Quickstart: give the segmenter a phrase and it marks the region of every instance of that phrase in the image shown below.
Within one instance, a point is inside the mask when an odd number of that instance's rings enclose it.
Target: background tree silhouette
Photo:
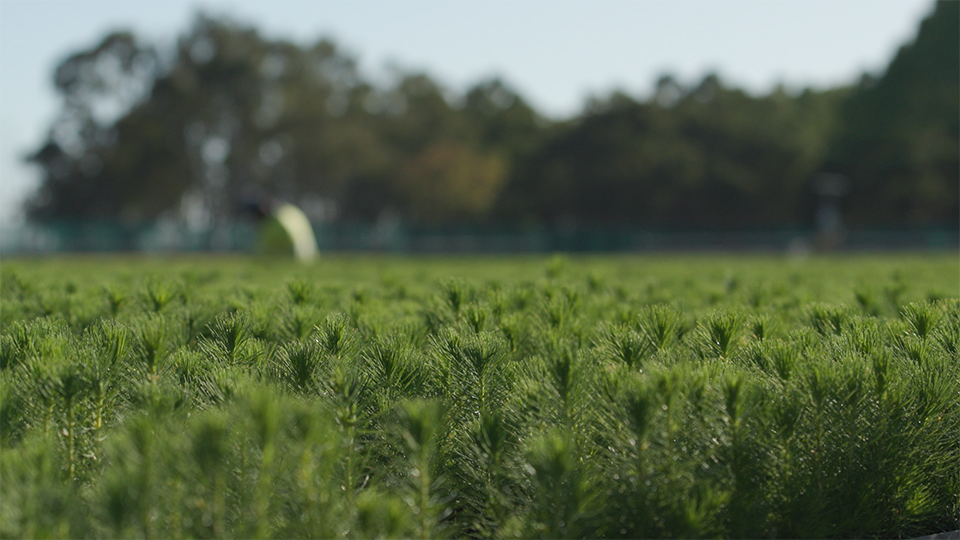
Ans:
[[[839,120],[840,132],[832,146],[825,168],[848,175],[853,180],[846,210],[851,222],[866,225],[902,226],[957,225],[960,220],[960,171],[960,46],[960,2],[937,2],[934,13],[923,21],[916,40],[903,46],[880,78],[865,76],[844,105]]]
[[[903,47],[880,77],[865,75],[859,85],[791,93],[780,88],[758,97],[729,86],[713,73],[688,86],[669,74],[660,77],[650,98],[641,101],[621,91],[589,101],[581,114],[563,121],[547,121],[502,79],[483,80],[457,95],[426,74],[395,69],[390,82],[371,83],[358,71],[356,60],[327,39],[307,45],[265,38],[250,26],[200,15],[169,51],[149,44],[130,33],[112,33],[95,46],[68,57],[57,69],[54,80],[63,105],[45,143],[29,156],[42,170],[42,186],[27,205],[32,220],[110,220],[133,224],[163,218],[182,220],[201,228],[232,220],[240,199],[252,189],[300,204],[315,221],[372,221],[386,211],[408,223],[434,226],[466,223],[623,225],[635,227],[683,229],[741,229],[805,227],[813,223],[815,199],[811,181],[821,171],[845,174],[853,187],[845,200],[844,220],[854,227],[955,226],[960,220],[960,136],[959,3],[941,1],[920,27],[916,40]]]

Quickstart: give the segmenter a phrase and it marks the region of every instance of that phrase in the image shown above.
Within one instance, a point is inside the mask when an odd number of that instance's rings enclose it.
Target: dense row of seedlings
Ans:
[[[4,288],[4,328],[0,338],[0,423],[2,478],[0,533],[3,537],[542,537],[887,537],[917,535],[958,528],[960,489],[960,301],[950,299],[901,305],[897,317],[876,317],[863,307],[804,303],[785,316],[762,301],[718,309],[631,301],[624,292],[597,282],[565,282],[555,277],[541,282],[510,285],[444,280],[427,297],[410,296],[398,282],[377,287],[321,289],[302,279],[215,297],[181,282],[149,280],[134,294],[113,287],[82,300],[73,292],[32,291],[22,279]]]

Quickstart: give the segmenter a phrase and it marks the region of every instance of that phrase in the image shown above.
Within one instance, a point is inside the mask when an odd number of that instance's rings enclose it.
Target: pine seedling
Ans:
[[[862,355],[870,355],[882,349],[884,341],[886,340],[886,328],[884,323],[877,319],[871,318],[863,318],[857,317],[852,320],[850,326],[850,330],[846,335],[847,346]]]
[[[635,485],[648,475],[650,458],[647,454],[650,448],[646,438],[653,431],[656,409],[655,399],[650,393],[645,378],[634,372],[619,373],[615,371],[608,374],[604,388],[610,408],[610,418],[605,424],[606,432],[605,436],[611,438],[607,450],[611,450],[610,465],[614,471],[614,480],[623,490],[628,483]]]
[[[228,365],[246,364],[257,360],[248,344],[251,339],[249,321],[243,311],[230,314],[219,315],[209,327],[211,336],[201,340],[199,346],[201,351],[218,361]]]
[[[489,303],[490,313],[494,319],[498,320],[506,314],[510,310],[509,299],[507,293],[499,282],[492,282],[488,287],[487,302]]]
[[[648,343],[658,351],[664,351],[678,341],[681,335],[683,324],[680,312],[671,306],[660,304],[646,307],[638,314],[636,321],[637,330],[647,339]]]
[[[64,416],[62,429],[60,433],[65,441],[67,453],[66,473],[69,480],[77,480],[78,451],[79,441],[78,410],[90,389],[89,381],[85,377],[82,367],[75,364],[67,364],[56,377],[54,389],[57,393]]]
[[[930,303],[912,303],[901,307],[900,313],[901,317],[908,325],[910,333],[916,336],[921,340],[925,340],[937,327],[943,313]]]
[[[166,377],[160,378],[156,379],[136,380],[130,383],[125,393],[127,400],[133,409],[144,413],[155,420],[159,421],[190,406],[193,401],[188,389],[176,385]]]
[[[217,319],[228,317],[232,315],[244,317],[246,329],[245,334],[250,341],[254,339],[272,343],[282,339],[280,327],[281,319],[278,313],[282,308],[259,298],[252,298],[243,306],[234,305],[230,306],[227,311],[215,314],[212,311],[206,327],[201,332],[200,337],[208,339],[213,337],[213,329],[217,323]]]
[[[120,377],[120,365],[127,360],[133,338],[129,329],[113,321],[102,321],[91,329],[84,335],[92,350],[91,358],[84,364],[86,368],[86,378],[89,382],[93,408],[91,429],[99,436],[105,426],[106,418],[115,408],[119,397]]]
[[[472,424],[468,437],[465,441],[458,441],[460,473],[463,482],[457,491],[474,514],[470,526],[486,537],[496,537],[506,521],[516,497],[515,493],[518,487],[510,475],[509,457],[516,449],[517,441],[514,429],[500,409],[485,408],[480,411],[479,419]]]
[[[459,322],[461,317],[461,309],[469,299],[471,293],[464,281],[456,279],[450,279],[440,282],[441,294],[444,302],[453,314],[456,321]]]
[[[747,344],[739,350],[734,357],[734,361],[741,367],[748,370],[753,369],[758,369],[767,374],[771,369],[766,349],[763,343],[754,341]]]
[[[608,327],[600,333],[600,338],[597,344],[598,350],[603,357],[617,363],[621,363],[632,368],[639,368],[642,362],[650,353],[653,348],[651,341],[625,325]]]
[[[286,292],[288,297],[293,304],[297,306],[302,306],[312,301],[317,291],[313,284],[301,278],[290,280],[286,282]]]
[[[914,362],[919,365],[924,365],[929,361],[931,348],[928,342],[914,334],[897,335],[894,342],[894,350],[901,356]]]
[[[356,501],[356,537],[365,538],[404,539],[412,537],[410,531],[415,528],[414,523],[418,517],[413,514],[409,505],[399,497],[376,489],[370,488],[361,493]],[[355,531],[345,530],[348,535],[353,536]]]
[[[302,305],[285,306],[280,313],[281,319],[280,328],[283,339],[301,340],[305,339],[314,329],[321,319],[321,314],[315,307]]]
[[[545,361],[546,374],[548,380],[559,399],[560,409],[560,417],[565,425],[570,426],[575,422],[576,409],[575,409],[580,371],[577,351],[566,343],[558,342],[553,344]]]
[[[775,377],[782,383],[789,380],[798,361],[799,353],[794,345],[788,342],[778,339],[776,340],[766,340],[762,342],[752,342],[740,349],[734,357],[737,364],[746,369],[758,369],[765,374]]]
[[[761,342],[771,337],[776,330],[777,325],[775,320],[768,316],[757,316],[751,317],[747,323],[748,330],[753,339]]]
[[[683,416],[682,390],[681,385],[683,368],[657,373],[653,396],[659,404],[662,414],[657,414],[662,417],[663,427],[652,434],[651,446],[656,446],[658,451],[665,455],[665,466],[669,475],[675,475],[674,461],[678,461],[676,454],[678,443],[677,435],[681,427]]]
[[[367,350],[362,353],[364,370],[378,392],[381,411],[391,410],[398,399],[416,397],[430,397],[434,392],[433,376],[427,369],[419,352],[411,349],[407,343],[396,336],[389,336],[376,339]]]
[[[842,306],[835,306],[823,304],[814,304],[809,308],[807,317],[811,326],[820,334],[824,336],[833,335],[841,335],[850,316],[849,310]]]
[[[554,294],[548,294],[541,308],[541,314],[542,320],[546,322],[549,328],[558,329],[565,326],[565,324],[568,320],[571,313],[571,309],[570,302],[566,296]],[[552,289],[545,289],[546,294]]]
[[[129,328],[114,321],[102,320],[99,324],[89,329],[86,335],[88,340],[96,349],[96,354],[104,365],[111,368],[124,359],[130,351],[132,337]]]
[[[698,357],[702,359],[727,359],[741,346],[745,331],[744,322],[742,316],[738,314],[721,310],[713,313],[699,323],[692,346]]]
[[[315,390],[316,378],[320,363],[320,348],[316,341],[306,340],[304,341],[291,341],[281,347],[275,361],[278,378],[287,384],[297,393],[304,394]]]
[[[196,405],[202,408],[222,402],[225,396],[221,391],[222,386],[217,383],[220,378],[217,374],[230,369],[219,365],[210,357],[198,351],[182,347],[171,356],[170,363],[170,370],[174,383],[195,398]]]
[[[559,423],[579,433],[587,429],[593,429],[598,416],[602,416],[599,409],[594,403],[601,389],[600,368],[597,364],[595,356],[585,353],[573,339],[565,340],[555,335],[547,338],[549,343],[544,352],[548,355],[545,360],[546,380],[553,390],[550,395],[558,397],[557,407]]]
[[[420,310],[420,314],[425,333],[429,336],[437,336],[444,327],[455,322],[455,319],[451,317],[446,313],[447,309],[446,306],[441,305],[437,300],[433,300],[432,302]]]
[[[874,290],[861,286],[854,290],[854,297],[863,315],[871,317],[876,317],[880,316],[883,310],[881,302],[876,299],[877,295]]]
[[[589,524],[594,514],[603,506],[598,493],[594,490],[587,472],[580,463],[574,437],[571,433],[561,430],[553,429],[532,440],[525,453],[527,472],[531,475],[535,491],[528,523],[530,528],[525,535],[540,538],[576,538],[595,535]]]
[[[113,535],[120,537],[141,536],[146,539],[158,538],[157,526],[159,489],[157,483],[162,456],[158,446],[157,425],[154,419],[140,416],[129,420],[119,437],[113,439],[106,450],[106,466],[103,480],[100,482],[102,505],[113,528]]]
[[[29,412],[27,401],[27,397],[18,392],[17,380],[12,374],[0,372],[0,445],[11,445],[20,440],[24,433]]]
[[[445,378],[442,388],[443,393],[455,410],[456,414],[466,414],[473,418],[479,410],[488,407],[498,407],[506,398],[511,389],[515,377],[505,355],[506,346],[501,338],[495,334],[487,333],[461,335],[452,329],[448,329],[441,338],[436,338],[430,343],[435,363]]]
[[[528,283],[526,284],[518,285],[509,290],[508,295],[508,304],[513,312],[521,312],[526,310],[535,303],[536,291],[533,284]]]
[[[42,360],[34,357],[25,367],[23,380],[30,390],[24,394],[31,411],[31,421],[42,427],[42,431],[46,436],[55,434],[56,420],[55,409],[57,405],[58,389],[60,384],[59,371],[63,358]]]
[[[33,436],[12,448],[5,448],[0,454],[0,499],[3,503],[0,507],[0,535],[4,538],[63,538],[80,537],[90,533],[83,528],[82,517],[88,509],[81,496],[82,492],[74,482],[64,483],[62,463],[58,458],[62,455],[56,450],[58,445],[55,436]]]
[[[344,454],[343,463],[343,479],[340,487],[348,502],[353,500],[358,482],[358,471],[362,470],[364,461],[363,448],[360,437],[370,419],[371,415],[380,411],[371,411],[370,401],[371,387],[366,374],[355,364],[340,362],[332,367],[329,378],[325,385],[326,393],[332,397],[336,422],[340,429],[342,435],[340,439]]]
[[[279,433],[282,420],[280,405],[275,397],[261,388],[248,397],[246,405],[254,444],[259,453],[259,460],[256,464],[256,476],[257,482],[248,520],[254,538],[268,538],[272,528],[272,520],[271,503],[275,464],[280,449]]]
[[[45,318],[57,315],[61,315],[68,319],[70,311],[70,303],[68,298],[49,289],[45,289],[37,292],[32,298],[32,307],[39,317]]]
[[[894,313],[898,313],[901,307],[901,299],[907,287],[903,280],[902,273],[898,270],[893,273],[891,282],[887,284],[883,287],[883,292],[888,304]]]
[[[210,305],[202,301],[185,302],[183,309],[177,312],[176,317],[183,329],[182,342],[191,346],[195,346],[201,335],[212,321],[214,317],[214,310]]]
[[[141,300],[147,309],[155,313],[160,313],[167,306],[179,297],[178,289],[178,285],[173,283],[156,278],[148,279],[141,293]]]
[[[769,363],[774,373],[783,381],[789,380],[799,361],[799,354],[795,346],[783,341],[778,340],[769,344],[767,348],[768,353]]]
[[[635,383],[629,390],[624,397],[624,409],[627,414],[627,419],[629,427],[633,435],[631,446],[639,446],[642,451],[642,441],[651,427],[654,413],[654,403],[650,396],[648,395],[644,386]]]
[[[193,458],[206,482],[201,484],[203,497],[209,496],[210,516],[209,522],[210,536],[221,539],[227,535],[226,524],[227,476],[229,472],[230,430],[224,417],[216,413],[208,413],[191,423],[190,439]]]
[[[511,352],[516,353],[528,348],[528,342],[530,338],[530,332],[527,331],[527,321],[525,317],[519,314],[511,314],[501,318],[498,330],[505,338]]]
[[[7,363],[8,367],[13,367],[32,359],[47,361],[62,358],[67,350],[69,342],[69,332],[61,319],[45,317],[26,322],[16,322],[8,336],[12,337],[12,346],[9,350],[10,358]]]
[[[350,326],[350,317],[343,313],[334,313],[327,316],[322,323],[315,328],[320,346],[325,354],[338,358],[342,358],[346,355],[353,352],[357,344],[356,329]]]
[[[749,537],[762,528],[766,512],[766,500],[763,495],[766,468],[764,448],[766,441],[761,439],[764,430],[757,423],[755,416],[760,417],[763,410],[760,394],[743,376],[728,374],[721,383],[725,427],[724,446],[718,451],[731,477],[730,500],[727,506],[727,529],[733,537]]]
[[[123,306],[127,303],[128,297],[126,290],[114,285],[103,286],[103,291],[104,299],[107,305],[111,317],[116,318],[122,306]]]
[[[169,331],[167,320],[161,315],[152,315],[138,321],[133,329],[136,340],[134,350],[134,356],[139,362],[138,369],[142,371],[148,381],[155,382],[159,379],[160,373],[171,350],[171,344],[168,335]]]
[[[487,321],[489,317],[489,309],[486,305],[470,303],[463,307],[463,319],[471,330],[475,333],[479,334],[487,329]]]
[[[442,482],[442,478],[436,478],[433,463],[437,432],[442,420],[440,405],[435,402],[417,400],[404,402],[401,406],[402,437],[407,446],[410,463],[409,475],[410,493],[404,499],[410,507],[416,522],[414,529],[416,538],[425,539],[439,537],[443,529],[442,520],[450,514],[442,509],[443,504],[436,492]]]
[[[800,499],[808,511],[816,511],[821,514],[829,512],[826,501],[832,484],[836,481],[833,464],[840,449],[836,447],[833,439],[836,434],[835,429],[840,429],[835,412],[839,406],[839,394],[837,386],[837,374],[829,362],[818,361],[808,366],[801,383],[809,398],[810,409],[807,429],[800,441],[802,449],[811,456],[803,473],[808,484],[801,492],[805,496]],[[815,531],[819,532],[818,536],[824,536],[828,531],[816,529],[823,525],[824,521],[812,522],[806,534],[811,534]]]
[[[342,442],[330,420],[330,410],[318,409],[315,404],[305,402],[292,404],[287,432],[288,464],[293,470],[289,472],[296,488],[292,489],[289,504],[284,505],[284,512],[290,515],[280,522],[286,526],[275,531],[278,537],[314,537],[327,538],[346,535],[349,524],[344,518],[344,495],[337,480],[338,468],[344,457],[341,453]]]
[[[8,267],[4,267],[0,273],[0,292],[3,296],[18,300],[25,300],[33,291],[33,286],[27,281],[22,278],[20,274],[16,272],[8,271]]]
[[[11,369],[20,363],[22,359],[20,351],[13,337],[9,335],[4,334],[0,336],[0,371]]]

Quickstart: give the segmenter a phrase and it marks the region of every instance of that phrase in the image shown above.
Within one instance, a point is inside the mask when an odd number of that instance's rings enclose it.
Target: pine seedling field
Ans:
[[[309,267],[229,257],[168,260],[130,257],[4,260],[0,271],[0,536],[7,538],[672,538],[678,537],[789,538],[909,537],[960,529],[960,268],[955,255],[819,257],[803,261],[753,256],[429,258],[330,256]]]

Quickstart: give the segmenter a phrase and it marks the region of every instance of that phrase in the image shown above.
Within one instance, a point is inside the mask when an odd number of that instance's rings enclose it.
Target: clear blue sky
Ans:
[[[726,83],[761,95],[781,83],[789,88],[826,87],[853,82],[864,71],[879,73],[901,45],[915,36],[919,21],[933,9],[932,0],[483,0],[300,1],[268,0],[0,0],[0,224],[17,219],[17,203],[36,186],[36,172],[21,163],[21,157],[40,143],[59,106],[51,83],[53,67],[70,52],[92,46],[110,30],[129,29],[158,43],[170,42],[187,29],[197,11],[227,15],[256,27],[265,35],[309,43],[326,35],[353,53],[367,75],[376,76],[389,61],[407,69],[424,70],[452,90],[460,90],[485,77],[500,75],[544,114],[559,118],[577,113],[589,95],[605,95],[615,88],[642,98],[661,73],[672,72],[683,82],[694,83],[707,72],[716,71]]]

